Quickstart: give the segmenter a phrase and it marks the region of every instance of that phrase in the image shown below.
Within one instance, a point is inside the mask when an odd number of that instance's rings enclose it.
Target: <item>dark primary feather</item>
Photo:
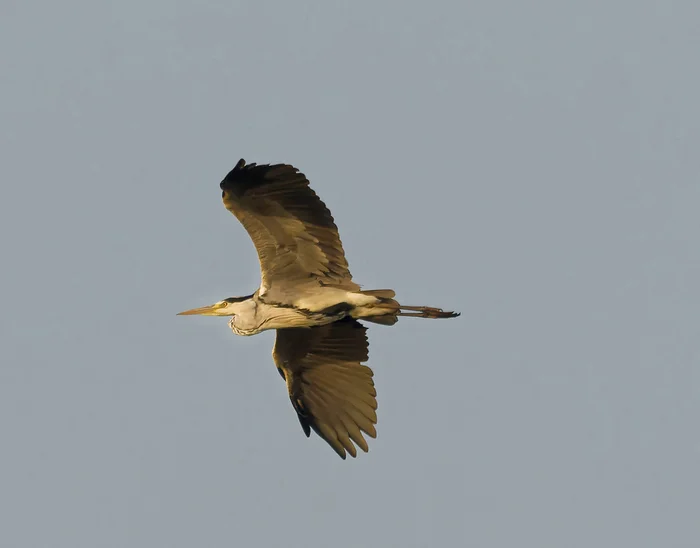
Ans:
[[[223,201],[226,208],[235,215],[244,226],[254,243],[260,260],[263,293],[283,292],[285,284],[294,284],[298,288],[301,283],[331,285],[357,291],[360,287],[352,281],[337,227],[329,210],[311,188],[305,176],[292,166],[283,164],[271,165],[246,164],[241,159],[236,166],[221,182]]]
[[[346,452],[355,457],[357,453],[355,444],[365,452],[369,449],[363,433],[376,438],[377,406],[372,370],[360,363],[368,359],[368,344],[365,327],[353,319],[346,318],[331,324],[310,328],[278,329],[273,355],[278,370],[286,382],[290,398],[305,434],[309,437],[311,428],[327,442],[345,460]]]

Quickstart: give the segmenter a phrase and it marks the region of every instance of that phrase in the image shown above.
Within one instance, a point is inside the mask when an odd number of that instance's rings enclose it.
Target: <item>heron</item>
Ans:
[[[388,289],[363,290],[352,278],[334,219],[325,204],[311,188],[305,175],[290,164],[247,164],[242,158],[220,183],[224,205],[241,223],[252,240],[257,252],[261,273],[261,284],[255,292],[247,296],[226,298],[213,304],[185,311],[178,315],[230,316],[228,324],[235,335],[251,336],[267,330],[277,330],[272,355],[274,364],[285,383],[290,400],[306,437],[313,430],[344,460],[348,454],[356,458],[358,447],[367,453],[368,445],[364,435],[376,439],[377,403],[372,370],[363,363],[368,361],[367,328],[357,320],[388,326],[394,325],[400,316],[427,318],[455,318],[459,313],[426,306],[404,306],[395,299],[395,291]]]

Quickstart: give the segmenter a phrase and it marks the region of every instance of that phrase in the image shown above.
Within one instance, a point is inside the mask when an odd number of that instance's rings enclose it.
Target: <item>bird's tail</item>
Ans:
[[[377,298],[378,303],[371,307],[372,314],[362,315],[361,319],[375,323],[386,325],[392,325],[397,322],[399,316],[415,317],[436,319],[441,318],[454,318],[461,314],[451,311],[445,311],[439,308],[423,306],[408,306],[402,305],[394,299],[395,293],[393,290],[366,290],[361,293]]]

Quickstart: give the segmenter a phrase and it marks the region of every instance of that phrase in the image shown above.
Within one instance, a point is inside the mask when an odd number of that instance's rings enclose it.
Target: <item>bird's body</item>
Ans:
[[[376,437],[376,396],[371,369],[360,364],[368,358],[366,330],[357,320],[393,326],[401,315],[429,318],[451,318],[459,314],[430,307],[400,305],[394,298],[394,290],[363,290],[352,279],[334,220],[326,206],[310,188],[304,175],[290,165],[246,165],[242,159],[221,183],[224,204],[242,223],[254,242],[261,265],[261,287],[250,296],[229,298],[211,305],[186,311],[183,315],[199,314],[231,317],[228,325],[236,335],[248,336],[272,329],[278,331],[272,358],[287,385],[290,398],[307,437],[313,428],[343,458],[349,453],[356,457],[355,444],[367,452],[367,444],[361,432]]]
[[[293,327],[311,327],[323,325],[348,317],[370,321],[376,317],[391,316],[397,312],[397,307],[392,304],[386,304],[389,299],[375,296],[361,291],[354,292],[333,287],[323,286],[317,289],[315,293],[296,298],[287,299],[282,302],[270,301],[258,291],[243,300],[224,300],[227,304],[221,315],[232,315],[229,325],[236,335],[250,336],[266,330]]]

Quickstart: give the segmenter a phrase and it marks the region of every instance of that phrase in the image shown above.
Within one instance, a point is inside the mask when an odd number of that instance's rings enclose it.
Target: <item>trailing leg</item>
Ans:
[[[409,306],[399,305],[399,310],[397,314],[399,316],[416,317],[436,319],[443,318],[453,318],[459,316],[460,313],[449,311],[444,311],[439,308],[423,306]]]

